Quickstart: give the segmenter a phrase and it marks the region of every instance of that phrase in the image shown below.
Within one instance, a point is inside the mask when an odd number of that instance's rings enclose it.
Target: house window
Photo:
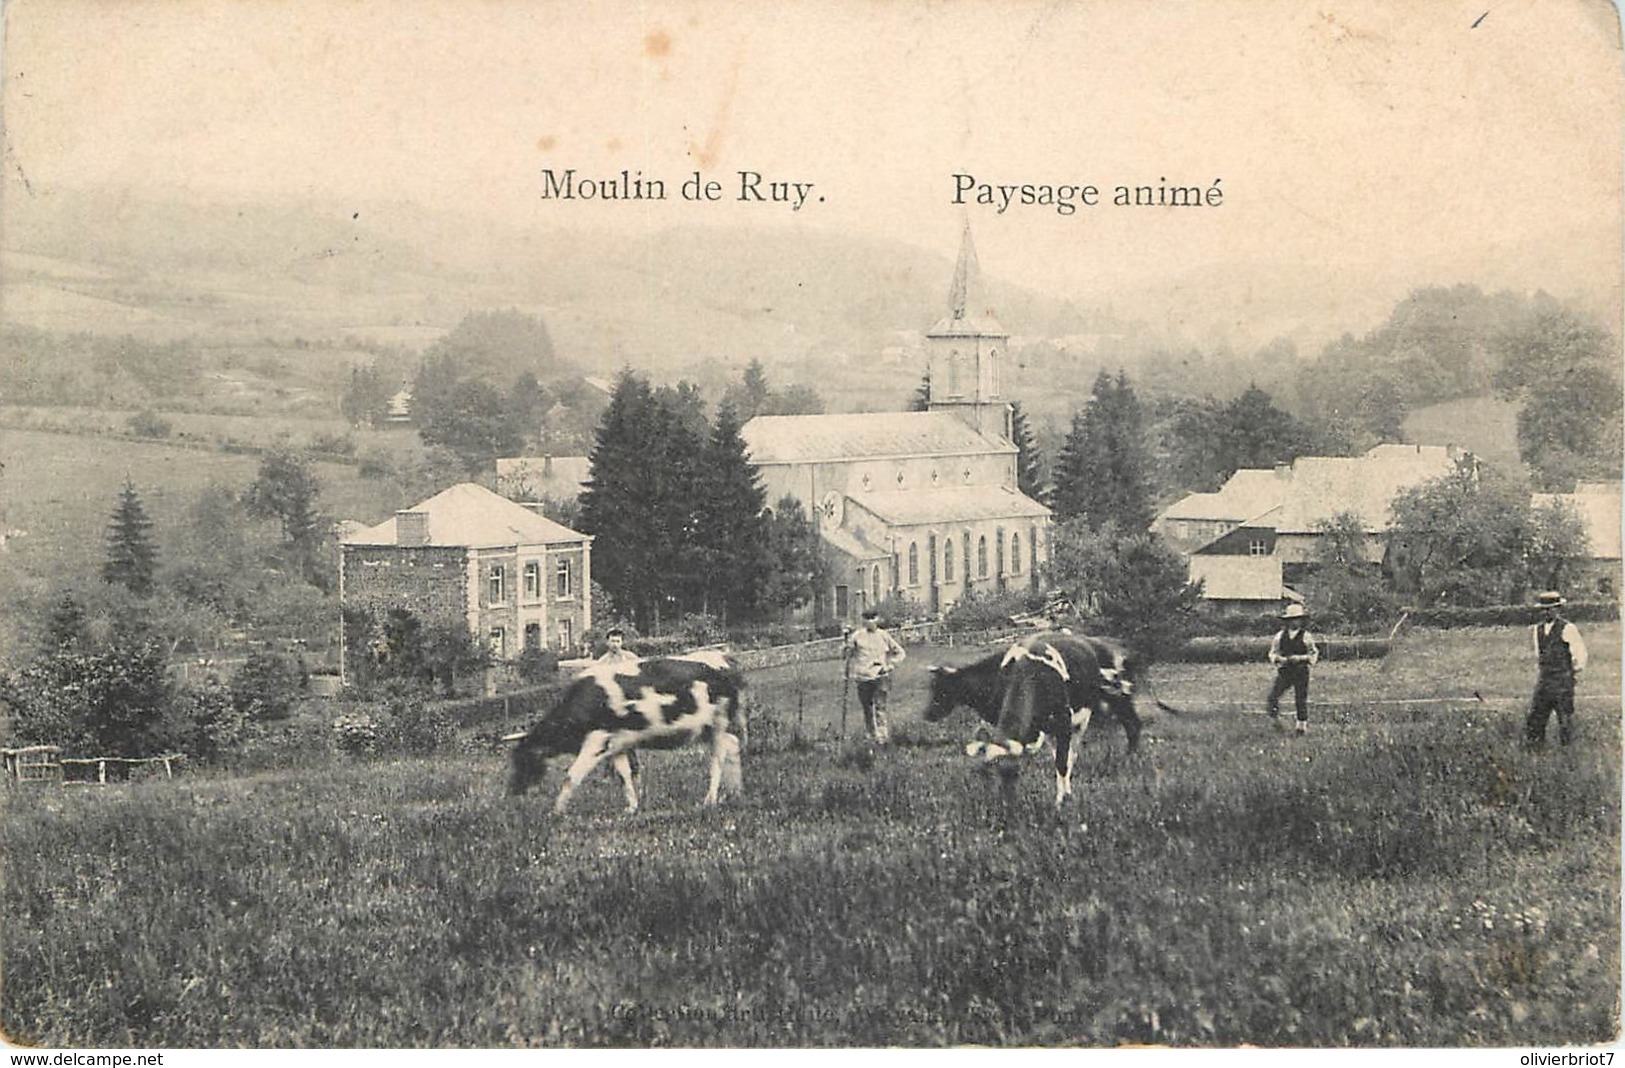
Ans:
[[[529,561],[524,565],[523,578],[523,596],[528,599],[535,599],[540,597],[540,564],[534,561]]]
[[[908,551],[908,583],[911,587],[919,585],[919,556],[917,543],[911,542]]]
[[[572,595],[572,578],[570,561],[566,559],[558,562],[556,574],[556,593],[558,597],[565,598]]]
[[[524,648],[529,649],[539,649],[542,643],[541,632],[541,625],[536,622],[525,623],[524,634]]]
[[[1011,535],[1010,557],[1012,574],[1021,574],[1021,540],[1018,532]]]
[[[501,627],[492,627],[489,633],[489,647],[493,655],[499,658],[505,657],[505,629]]]
[[[950,583],[955,580],[955,552],[953,539],[949,538],[944,543],[943,574],[945,582]]]
[[[489,572],[488,591],[488,604],[502,604],[505,600],[505,568],[501,565],[494,565]]]
[[[1260,538],[1254,538],[1249,540],[1248,545],[1248,552],[1250,556],[1261,556],[1268,555],[1268,544],[1266,539]]]
[[[572,620],[567,619],[559,621],[557,633],[558,637],[558,647],[560,651],[566,651],[574,648]]]
[[[988,574],[988,551],[987,540],[985,536],[980,536],[977,543],[977,573],[979,578],[986,578]]]

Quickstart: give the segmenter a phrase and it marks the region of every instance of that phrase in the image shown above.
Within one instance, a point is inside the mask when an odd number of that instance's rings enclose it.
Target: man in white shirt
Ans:
[[[1532,628],[1539,670],[1537,683],[1526,722],[1526,742],[1531,748],[1544,745],[1547,724],[1553,711],[1557,712],[1560,744],[1566,746],[1571,742],[1575,681],[1587,664],[1587,650],[1578,628],[1561,616],[1558,611],[1566,601],[1558,591],[1546,591],[1537,596],[1537,604],[1544,618]]]
[[[863,626],[847,638],[845,648],[848,672],[857,682],[857,693],[864,712],[866,730],[877,744],[886,745],[890,739],[886,711],[890,675],[896,663],[906,658],[906,651],[896,640],[878,626],[878,613],[872,609],[863,613]]]

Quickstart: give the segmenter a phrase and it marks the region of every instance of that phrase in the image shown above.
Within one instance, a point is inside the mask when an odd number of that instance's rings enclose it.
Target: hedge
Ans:
[[[1446,629],[1469,626],[1502,625],[1531,625],[1539,618],[1539,610],[1530,604],[1466,607],[1447,606],[1409,610],[1408,625]],[[1575,622],[1606,622],[1620,619],[1619,603],[1615,601],[1585,601],[1568,603],[1560,610],[1564,617]]]
[[[1273,637],[1220,636],[1193,638],[1170,660],[1197,663],[1262,663],[1266,661]],[[1326,636],[1316,634],[1321,661],[1337,661],[1380,658],[1386,655],[1389,645],[1387,638]]]

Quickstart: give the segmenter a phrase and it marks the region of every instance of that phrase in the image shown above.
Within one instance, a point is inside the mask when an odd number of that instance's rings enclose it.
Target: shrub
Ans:
[[[521,681],[528,685],[536,685],[549,681],[557,676],[559,667],[559,657],[553,650],[532,646],[526,646],[514,662],[514,672]]]
[[[131,416],[126,424],[129,431],[134,435],[151,438],[167,438],[172,432],[172,425],[150,410],[144,410]]]
[[[260,650],[252,653],[230,682],[231,699],[238,713],[252,720],[265,721],[284,719],[291,715],[305,687],[305,675],[296,663],[274,652]]]
[[[944,622],[948,630],[953,633],[994,629],[1009,625],[1012,617],[1026,613],[1043,605],[1045,598],[1024,592],[1015,592],[980,594],[972,591],[960,598],[945,615]]]

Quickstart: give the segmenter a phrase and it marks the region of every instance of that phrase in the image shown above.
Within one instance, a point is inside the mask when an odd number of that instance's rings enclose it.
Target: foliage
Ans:
[[[381,426],[386,422],[392,397],[397,390],[397,384],[385,371],[377,359],[370,363],[353,367],[350,379],[340,400],[340,411],[354,425]]]
[[[47,655],[84,648],[90,644],[89,622],[84,606],[71,592],[64,592],[50,611],[41,652]]]
[[[1187,583],[1187,568],[1182,557],[1154,535],[1135,530],[1125,531],[1111,523],[1094,530],[1085,519],[1075,519],[1058,523],[1053,530],[1047,585],[1067,592],[1074,606],[1090,615],[1104,631],[1122,639],[1152,662],[1176,651],[1194,630],[1201,585]]]
[[[914,392],[910,398],[908,411],[917,413],[929,411],[931,396],[931,371],[927,368]]]
[[[158,416],[150,410],[143,410],[129,417],[126,425],[131,433],[141,437],[156,438],[168,438],[173,430],[172,424]]]
[[[236,711],[248,720],[258,722],[284,719],[292,714],[308,683],[308,676],[299,663],[277,653],[256,649],[232,677],[229,689],[232,704]]]
[[[547,397],[533,376],[521,375],[506,393],[484,378],[473,377],[469,366],[455,355],[428,356],[424,359],[413,387],[413,414],[424,444],[445,446],[457,456],[465,471],[478,471],[497,457],[521,455],[528,439],[536,433]]]
[[[783,610],[801,607],[812,600],[821,586],[827,565],[820,548],[821,544],[816,525],[810,520],[798,499],[787,495],[780,499],[774,508],[765,513],[767,550],[771,566],[760,593],[759,607],[769,610]]]
[[[1095,529],[1112,522],[1125,529],[1144,530],[1153,517],[1147,471],[1147,443],[1141,407],[1126,373],[1120,371],[1115,380],[1103,370],[1096,379],[1089,402],[1073,416],[1072,427],[1056,464],[1053,504],[1058,519],[1080,518]]]
[[[409,610],[397,607],[388,609],[381,618],[369,609],[350,606],[343,611],[347,673],[363,693],[380,684],[406,683],[424,687],[438,683],[446,695],[454,694],[458,682],[490,665],[492,656],[463,620],[425,622]]]
[[[1027,417],[1019,401],[1012,401],[1011,406],[1011,420],[1012,442],[1017,448],[1017,487],[1021,493],[1042,503],[1049,500],[1050,490],[1047,480],[1044,457]]]
[[[544,381],[570,372],[571,368],[556,355],[548,327],[539,317],[512,309],[470,311],[450,331],[431,345],[425,354],[426,362],[440,362],[461,367],[474,379],[512,382],[521,376]],[[414,407],[418,398],[414,392]]]
[[[157,549],[151,535],[152,525],[140,496],[131,482],[127,480],[109,526],[107,558],[101,573],[106,583],[122,585],[138,595],[148,594],[154,589]]]
[[[947,630],[952,633],[976,632],[1010,626],[1012,617],[1028,612],[1035,607],[1035,600],[1042,604],[1042,598],[1025,592],[981,593],[970,591],[958,599],[945,614],[943,621]]]
[[[171,714],[174,693],[167,676],[167,658],[156,643],[137,639],[103,648],[81,649],[66,648],[41,657],[6,680],[6,702],[11,709],[12,733],[25,744],[55,744],[73,754],[142,757],[161,753],[179,740],[177,725]]]
[[[278,521],[281,530],[283,545],[297,573],[311,581],[319,579],[316,565],[325,539],[331,534],[331,525],[319,510],[320,483],[310,464],[287,448],[276,448],[265,454],[255,479],[245,490],[242,499],[245,510],[250,516]]]
[[[1497,336],[1493,345],[1502,362],[1494,380],[1499,395],[1522,402],[1516,423],[1520,455],[1535,471],[1541,488],[1567,492],[1577,478],[1619,478],[1621,459],[1618,447],[1622,408],[1618,347],[1613,337],[1562,309],[1540,312],[1532,321]]]
[[[727,385],[718,408],[732,408],[740,425],[759,415],[787,415],[820,414],[825,410],[823,400],[813,388],[802,385],[793,385],[781,391],[773,388],[769,383],[760,360],[753,357],[742,373],[740,381]]]
[[[526,646],[514,661],[514,672],[520,681],[528,685],[537,685],[556,678],[559,670],[559,657],[552,649],[535,646]]]
[[[1307,604],[1318,628],[1323,627],[1342,633],[1368,633],[1386,630],[1398,616],[1399,600],[1385,585],[1380,565],[1371,561],[1370,540],[1361,517],[1353,513],[1344,512],[1316,522],[1316,563],[1305,585]]]
[[[1538,527],[1527,488],[1487,466],[1467,465],[1457,472],[1404,491],[1393,501],[1388,566],[1395,588],[1419,606],[1504,604],[1523,601],[1533,577],[1560,577],[1585,547],[1585,535],[1577,519],[1558,510],[1543,510]]]
[[[700,511],[707,517],[698,522],[694,532],[703,581],[697,603],[720,610],[726,620],[747,617],[758,610],[775,567],[765,511],[765,495],[757,469],[749,462],[738,419],[725,403],[717,414],[702,460]]]

